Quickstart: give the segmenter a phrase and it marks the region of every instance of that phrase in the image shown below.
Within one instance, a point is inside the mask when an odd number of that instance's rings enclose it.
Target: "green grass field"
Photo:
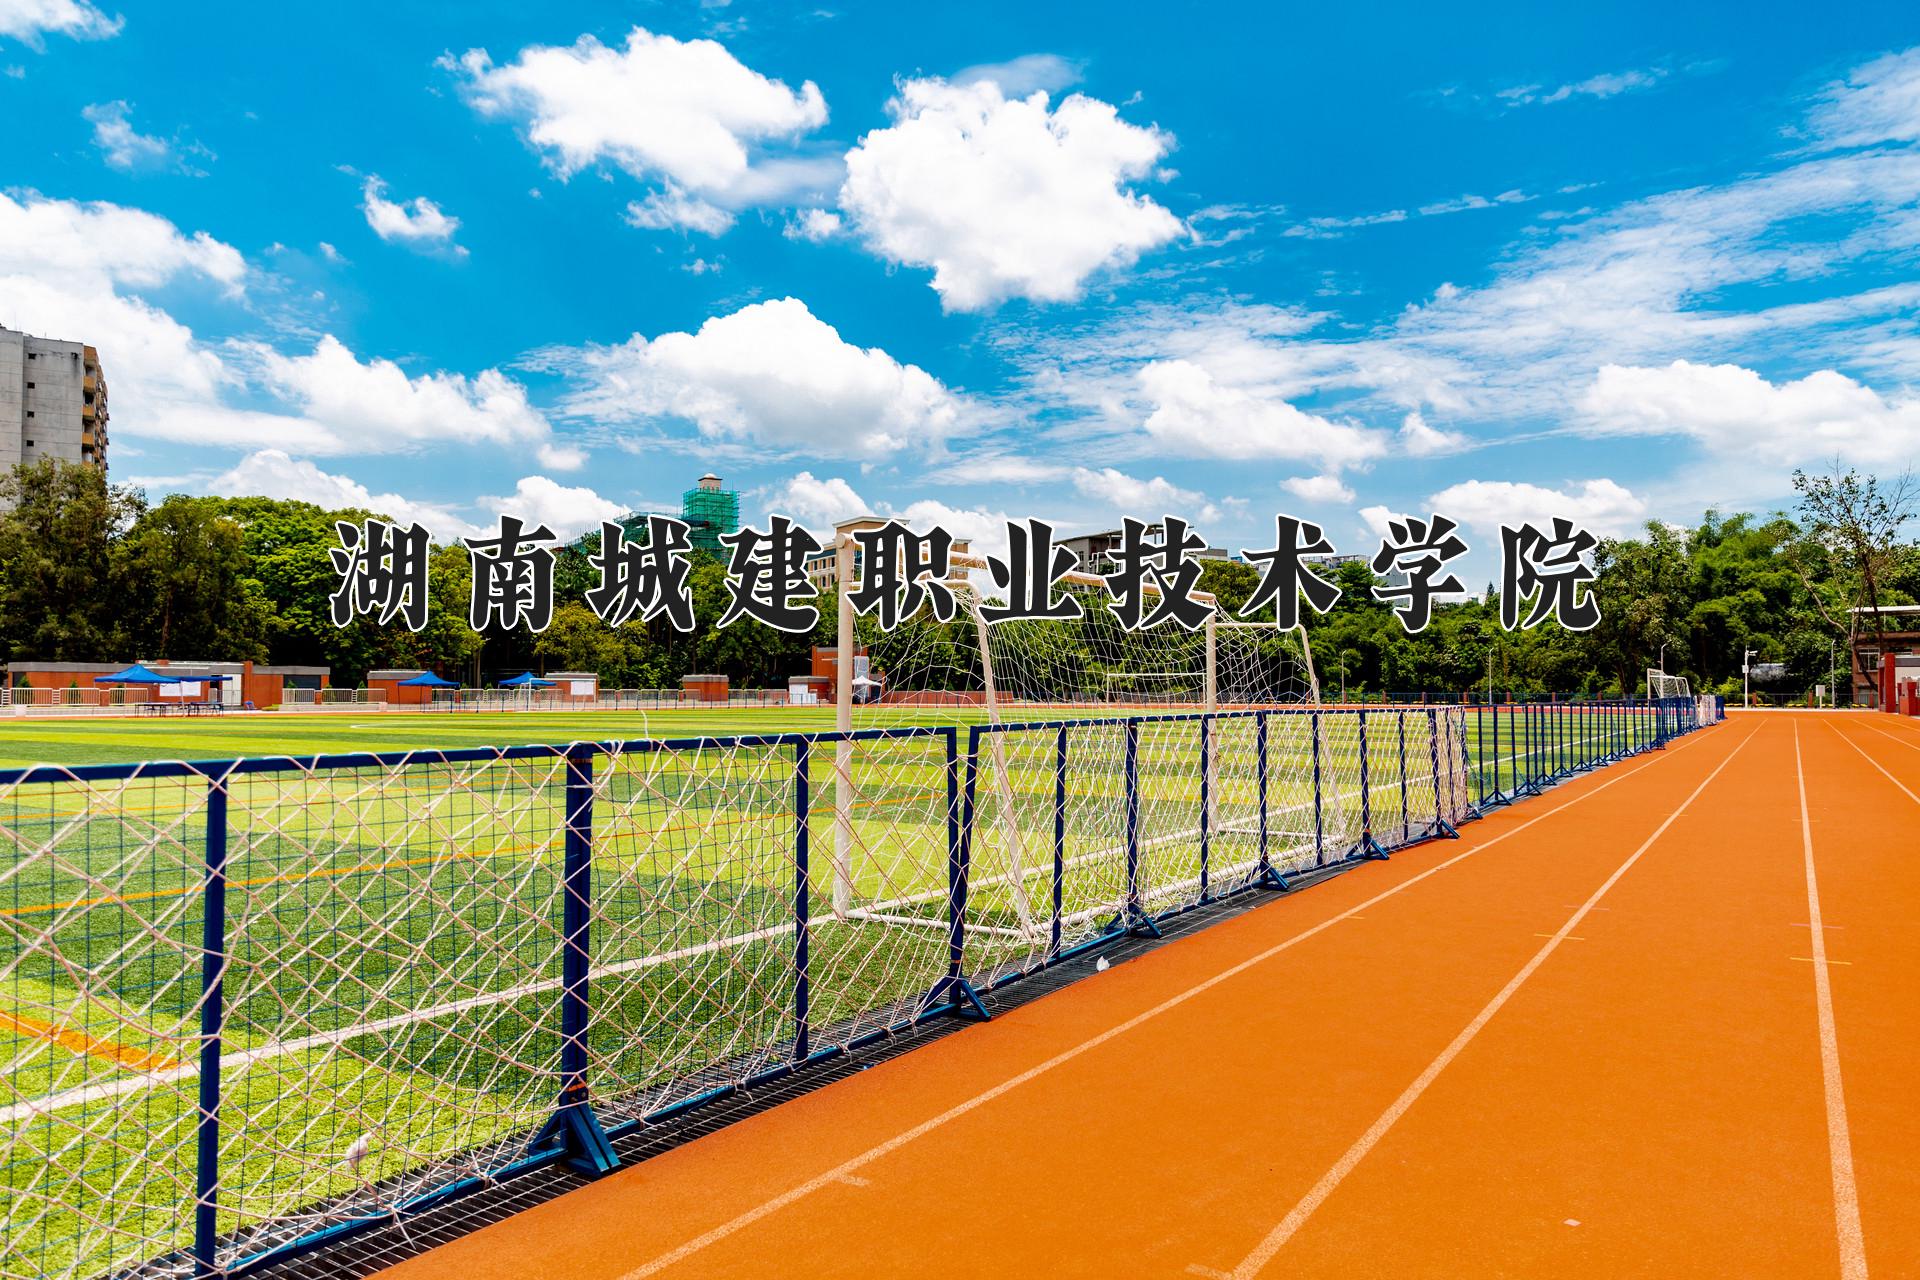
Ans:
[[[538,1126],[557,1091],[563,769],[552,759],[242,776],[230,788],[221,1209],[225,1230],[307,1214],[319,1226],[339,1202],[365,1209],[443,1182],[481,1150]],[[190,1223],[207,793],[199,779],[0,787],[0,1069],[7,1083],[0,1202],[6,1251],[52,1274],[90,1275],[183,1245]],[[626,754],[602,772],[594,809],[592,1085],[609,1118],[630,1117],[781,1060],[794,1037],[795,776],[791,746]],[[842,806],[832,745],[814,746],[808,770],[811,1029],[815,1048],[883,1023],[946,972],[947,784],[941,739],[855,743]],[[262,715],[200,720],[0,721],[0,762],[69,764],[828,730],[831,709],[733,709],[708,712]],[[1044,728],[988,739],[975,796],[966,970],[984,976],[1043,958],[1051,908],[1055,730]],[[1270,852],[1283,868],[1343,854],[1361,826],[1358,724],[1352,713],[1326,713],[1316,846],[1313,755],[1304,715],[1269,721],[1267,813]],[[1098,935],[1125,892],[1123,730],[1072,728],[1061,899],[1066,943]],[[1198,724],[1146,722],[1139,731],[1140,887],[1151,912],[1198,896],[1201,774]],[[1367,762],[1373,828],[1390,844],[1420,833],[1435,802],[1426,712],[1400,718],[1370,711]],[[1209,786],[1213,889],[1244,881],[1257,854],[1253,724],[1237,719],[1217,726]],[[1611,732],[1568,724],[1564,740],[1593,755]],[[1491,725],[1471,714],[1462,721],[1471,751],[1490,752]],[[848,845],[842,911],[835,912],[840,819]],[[1492,767],[1533,768],[1534,750]]]

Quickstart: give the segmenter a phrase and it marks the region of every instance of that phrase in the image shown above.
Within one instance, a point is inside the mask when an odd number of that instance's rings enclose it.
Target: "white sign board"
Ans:
[[[579,697],[594,697],[597,693],[597,682],[593,680],[573,680],[568,683],[570,696]]]
[[[198,681],[181,681],[177,686],[178,696],[196,698],[202,696],[202,684]]]

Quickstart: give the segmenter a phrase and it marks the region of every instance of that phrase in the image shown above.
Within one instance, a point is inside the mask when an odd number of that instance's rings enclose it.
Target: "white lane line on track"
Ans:
[[[1814,848],[1798,727],[1794,724],[1794,748],[1811,943],[1836,1229],[1843,1280],[1864,1280],[1868,1276],[1833,1007],[1830,978],[1815,865]]]
[[[1916,804],[1920,804],[1920,796],[1911,790],[1862,748],[1834,726],[1836,735],[1856,752]],[[1898,743],[1902,740],[1883,733],[1882,736],[1890,737]],[[1914,745],[1903,742],[1902,745]]]
[[[1702,740],[1691,736],[1684,742],[1492,837],[1441,862],[1328,919],[1286,939],[1122,1022],[888,1139],[622,1275],[618,1280],[646,1280],[862,1169],[1008,1093],[1174,1009],[1357,914],[1651,767]]]
[[[1234,1280],[1248,1280],[1264,1268],[1438,1077],[1572,932],[1598,902],[1624,876],[1750,742],[1758,729],[1750,732],[1660,824],[1460,1032],[1282,1219],[1230,1273]]]

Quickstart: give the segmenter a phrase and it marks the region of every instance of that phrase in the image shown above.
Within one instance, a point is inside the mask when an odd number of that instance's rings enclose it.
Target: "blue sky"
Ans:
[[[1499,520],[1568,514],[1603,532],[1788,501],[1794,466],[1904,470],[1920,452],[1920,18],[1908,4],[1483,6],[1242,6],[733,4],[194,6],[0,0],[0,109],[14,125],[0,178],[0,324],[98,345],[111,384],[113,477],[149,488],[370,501],[455,534],[510,510],[574,531],[617,509],[670,506],[708,468],[743,490],[750,516],[778,509],[818,525],[865,508],[986,535],[1003,513],[1085,527],[1172,510],[1230,547],[1261,545],[1276,510],[1321,521],[1342,550],[1370,550],[1387,513],[1444,510],[1490,550]]]

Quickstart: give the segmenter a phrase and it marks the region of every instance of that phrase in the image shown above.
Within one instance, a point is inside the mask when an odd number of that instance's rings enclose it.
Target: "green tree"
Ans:
[[[113,565],[114,546],[122,531],[142,514],[145,502],[137,489],[109,484],[103,472],[93,467],[50,460],[17,466],[0,480],[0,499],[12,507],[0,516],[0,638],[10,659],[34,658],[57,661],[102,661],[116,659],[116,633],[123,600],[116,598]]]
[[[269,603],[258,583],[249,576],[244,530],[222,510],[220,500],[173,495],[140,515],[115,548],[115,579],[122,589],[128,643],[167,658],[265,659]]]

